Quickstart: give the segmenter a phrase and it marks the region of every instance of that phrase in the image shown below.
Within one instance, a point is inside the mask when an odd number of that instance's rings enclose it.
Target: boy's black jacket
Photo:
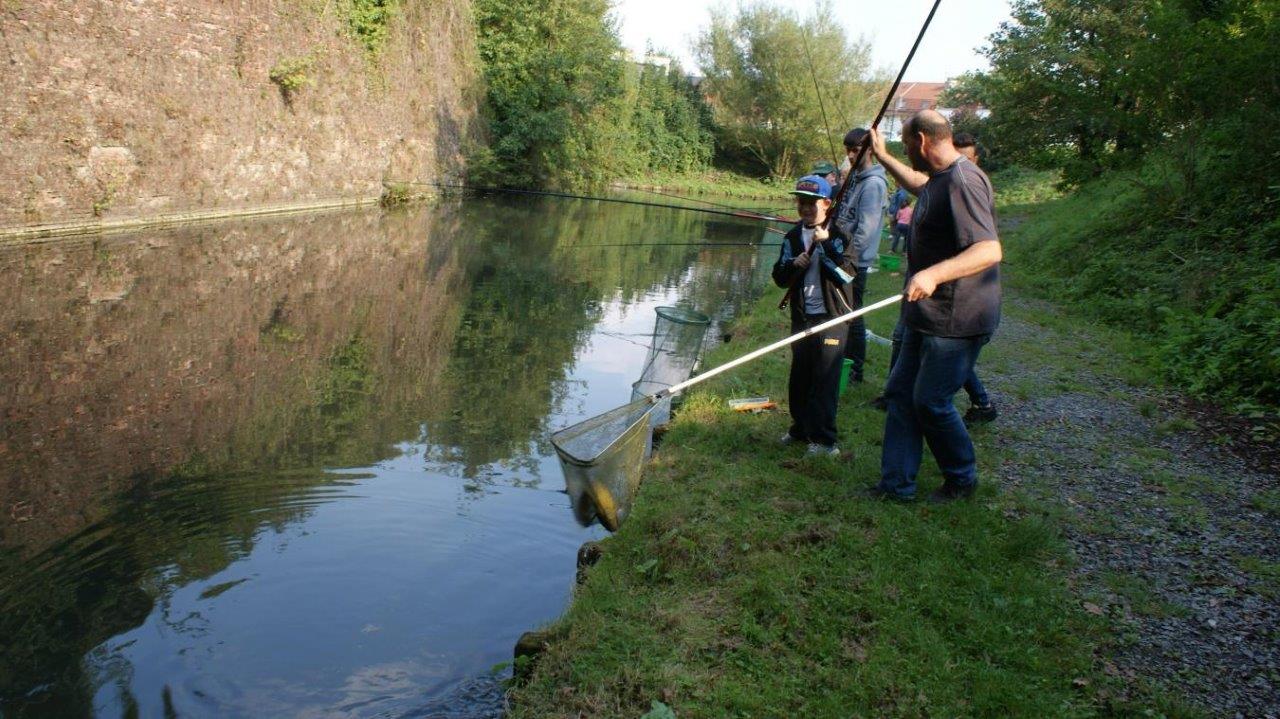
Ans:
[[[802,237],[802,225],[798,223],[784,237],[779,257],[772,269],[772,277],[777,286],[790,289],[788,296],[792,322],[798,324],[803,322],[804,302],[802,294],[803,282],[791,283],[801,271],[792,264],[793,259],[804,252]],[[853,311],[853,283],[843,283],[837,275],[824,265],[820,272],[824,303],[827,313],[833,317]],[[857,270],[854,262],[844,254],[845,244],[833,231],[829,239],[821,243],[823,253],[849,275],[855,274]],[[814,256],[813,261],[819,261]]]

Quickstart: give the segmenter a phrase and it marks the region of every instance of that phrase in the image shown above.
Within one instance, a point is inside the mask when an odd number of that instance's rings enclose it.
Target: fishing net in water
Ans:
[[[652,428],[669,420],[671,397],[654,400],[653,395],[688,378],[696,365],[710,320],[705,315],[681,308],[659,306],[651,345],[640,380],[633,384],[632,402],[560,430],[551,435],[551,441],[559,457],[575,516],[585,526],[597,519],[610,531],[616,531],[629,511],[631,499],[639,485],[642,464],[652,448]]]
[[[652,396],[690,377],[698,362],[710,322],[710,317],[690,309],[675,307],[658,307],[655,311],[657,315],[649,351],[639,380],[632,385],[632,401]],[[650,426],[655,427],[665,424],[670,420],[671,398],[663,398],[650,412]]]

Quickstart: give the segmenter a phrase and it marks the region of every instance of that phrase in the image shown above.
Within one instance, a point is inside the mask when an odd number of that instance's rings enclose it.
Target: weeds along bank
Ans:
[[[1280,17],[1272,0],[1228,0],[1212,3],[1144,1],[1108,2],[1019,0],[1012,5],[1012,19],[989,38],[990,72],[963,77],[952,89],[949,103],[977,102],[992,110],[989,119],[963,118],[959,123],[979,137],[993,161],[1059,169],[1071,194],[1034,212],[1010,244],[1008,256],[1037,292],[1146,337],[1154,364],[1176,387],[1257,413],[1273,413],[1280,402],[1280,186],[1270,178],[1280,138],[1273,116],[1280,94],[1272,69],[1280,64]]]

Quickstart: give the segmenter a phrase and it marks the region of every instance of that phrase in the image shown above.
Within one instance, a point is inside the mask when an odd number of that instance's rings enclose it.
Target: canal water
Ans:
[[[605,531],[575,523],[548,433],[629,400],[659,305],[691,306],[721,322],[754,293],[777,249],[677,244],[775,241],[757,223],[682,211],[572,200],[490,197],[411,208],[233,223],[0,249],[0,717],[165,716],[487,717],[501,715],[503,663],[520,633],[556,618],[570,600],[576,547]]]

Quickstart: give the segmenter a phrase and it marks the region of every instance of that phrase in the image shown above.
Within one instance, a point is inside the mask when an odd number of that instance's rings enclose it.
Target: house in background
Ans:
[[[949,118],[960,108],[938,107],[938,99],[948,84],[941,82],[904,82],[900,86],[882,122],[881,128],[888,140],[900,140],[902,123],[912,115],[921,110],[934,109]],[[984,119],[990,115],[990,111],[985,107],[975,106],[968,108]]]

